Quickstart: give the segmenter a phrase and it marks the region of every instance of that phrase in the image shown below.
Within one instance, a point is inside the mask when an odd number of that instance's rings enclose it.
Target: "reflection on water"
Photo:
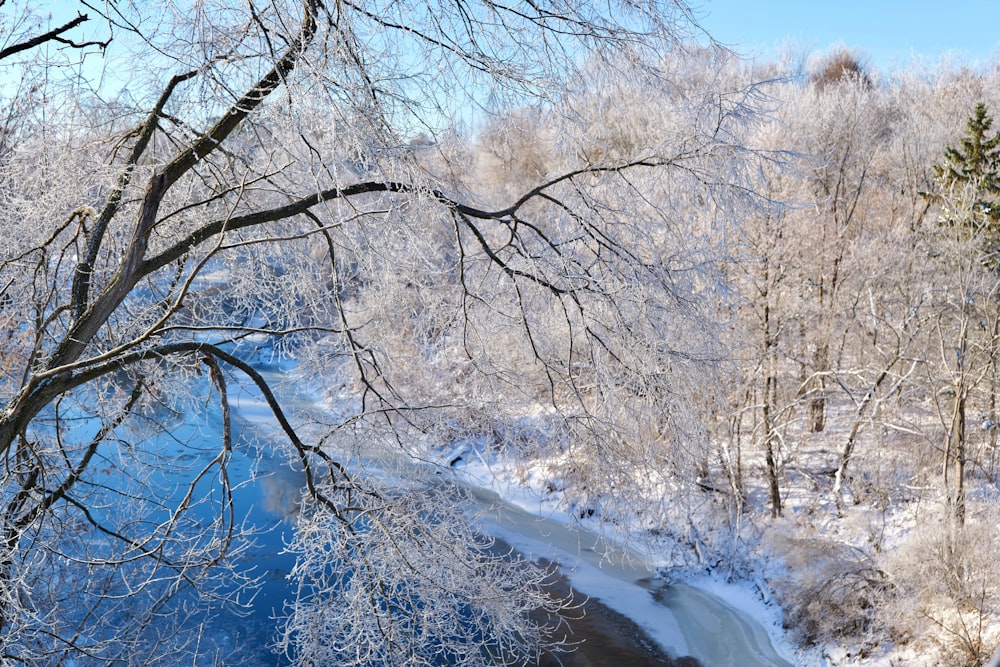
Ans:
[[[243,419],[237,402],[232,417],[236,444],[227,468],[238,525],[252,529],[252,541],[235,564],[236,568],[259,582],[255,589],[239,596],[246,602],[252,593],[249,606],[242,610],[231,606],[215,605],[188,618],[189,627],[201,627],[199,645],[203,659],[196,663],[246,667],[283,667],[290,663],[287,657],[275,654],[272,650],[278,623],[292,592],[287,576],[294,565],[294,555],[284,552],[285,545],[291,539],[292,519],[299,508],[304,481],[302,473],[294,470],[269,446],[262,446],[258,425]],[[186,428],[199,433],[178,452],[176,460],[195,459],[174,468],[165,468],[162,472],[164,486],[186,484],[185,471],[205,464],[217,455],[220,435],[212,430],[221,418],[215,406],[209,406],[208,413],[186,415],[185,423],[174,429]],[[223,589],[219,597],[237,592]]]
[[[262,476],[257,481],[262,509],[272,516],[288,520],[292,518],[300,509],[302,492],[305,485],[304,474],[300,471],[295,471],[287,467],[283,467],[278,469],[270,471]]]
[[[245,512],[248,521],[259,528],[254,548],[246,555],[244,566],[253,568],[252,573],[259,578],[259,586],[248,616],[241,618],[231,615],[227,620],[231,628],[238,628],[243,649],[247,655],[244,662],[223,661],[223,664],[282,666],[290,664],[286,657],[274,654],[270,647],[274,641],[278,618],[284,614],[285,603],[293,592],[287,577],[295,562],[294,554],[284,553],[285,544],[292,538],[292,519],[299,508],[301,494],[304,484],[302,473],[293,470],[283,463],[261,459],[248,472],[246,482],[234,497],[238,508]]]

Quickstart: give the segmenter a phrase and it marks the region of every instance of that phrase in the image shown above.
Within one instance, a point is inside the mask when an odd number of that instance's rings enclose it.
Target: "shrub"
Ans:
[[[788,569],[787,573],[773,582],[785,612],[785,625],[805,644],[823,644],[847,638],[860,644],[864,652],[879,644],[886,633],[879,617],[879,607],[891,588],[887,575],[878,565],[872,555],[856,547],[820,538],[798,539],[784,536],[772,540],[772,550],[783,559]]]

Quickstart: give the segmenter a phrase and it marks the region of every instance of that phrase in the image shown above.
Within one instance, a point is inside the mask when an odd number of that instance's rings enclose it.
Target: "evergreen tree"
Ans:
[[[937,181],[947,201],[953,202],[951,207],[946,207],[941,222],[949,226],[962,226],[971,235],[981,236],[982,241],[983,263],[991,269],[1000,270],[1000,133],[988,137],[993,120],[985,104],[981,102],[976,105],[972,116],[967,120],[965,136],[961,139],[959,147],[946,147],[943,162],[934,166]]]

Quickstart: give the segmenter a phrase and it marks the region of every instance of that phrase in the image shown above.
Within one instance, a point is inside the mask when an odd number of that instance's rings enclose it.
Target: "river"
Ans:
[[[608,654],[622,656],[628,653],[651,656],[647,664],[663,664],[656,659],[664,651],[672,657],[692,656],[704,667],[791,667],[791,663],[777,653],[766,630],[752,617],[709,592],[696,586],[657,579],[654,567],[636,553],[588,531],[526,511],[482,487],[463,482],[480,507],[484,530],[525,554],[558,563],[575,591],[592,599],[592,618],[572,623],[580,639],[592,634],[590,647],[584,644],[567,664],[608,665]],[[237,483],[253,478],[254,482],[239,487],[237,503],[246,508],[250,522],[268,526],[251,557],[265,577],[263,587],[254,602],[253,612],[248,618],[227,618],[226,644],[239,647],[250,665],[282,665],[287,663],[267,651],[275,615],[290,592],[285,576],[293,564],[292,557],[281,552],[291,526],[282,516],[294,511],[294,500],[301,486],[301,479],[284,466],[265,457],[254,463],[253,438],[244,437],[241,448],[248,456],[231,472],[243,476]],[[272,417],[261,399],[249,391],[233,395],[234,416],[244,433],[275,433]],[[282,369],[262,368],[270,380],[280,380]]]

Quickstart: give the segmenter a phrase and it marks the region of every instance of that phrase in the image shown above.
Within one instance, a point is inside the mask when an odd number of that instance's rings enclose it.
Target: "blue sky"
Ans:
[[[933,64],[943,55],[950,54],[955,63],[985,66],[995,63],[1000,55],[1000,0],[691,0],[704,28],[716,39],[747,55],[772,56],[776,46],[793,41],[798,51],[826,53],[833,44],[842,44],[867,57],[867,62],[883,72],[912,63],[914,54]]]

